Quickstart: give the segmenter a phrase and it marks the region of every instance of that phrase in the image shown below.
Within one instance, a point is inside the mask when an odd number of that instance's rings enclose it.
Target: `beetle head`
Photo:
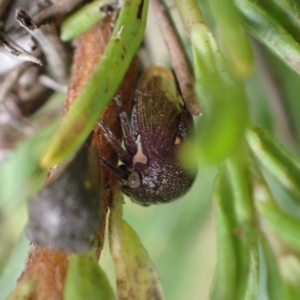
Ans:
[[[122,184],[120,189],[128,196],[130,197],[132,201],[141,205],[146,206],[159,203],[166,203],[176,199],[183,195],[187,191],[194,181],[195,175],[191,173],[189,173],[178,164],[174,164],[174,159],[160,159],[158,158],[153,160],[149,160],[147,164],[137,163],[134,165],[134,169],[126,172],[126,179],[121,179]]]

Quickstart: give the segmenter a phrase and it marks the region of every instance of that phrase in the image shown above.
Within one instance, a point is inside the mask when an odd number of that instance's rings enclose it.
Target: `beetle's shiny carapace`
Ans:
[[[182,165],[179,157],[180,151],[188,136],[193,130],[193,118],[184,105],[173,74],[169,69],[161,66],[151,66],[141,77],[135,95],[135,101],[131,118],[131,124],[129,124],[126,113],[122,109],[120,99],[115,97],[120,111],[120,117],[124,140],[125,149],[122,148],[120,143],[101,120],[99,124],[108,140],[118,154],[123,164],[117,168],[104,161],[105,165],[118,176],[122,183],[121,190],[132,199],[132,201],[145,206],[152,204],[169,202],[182,196],[189,190],[195,178],[196,174],[185,169]]]

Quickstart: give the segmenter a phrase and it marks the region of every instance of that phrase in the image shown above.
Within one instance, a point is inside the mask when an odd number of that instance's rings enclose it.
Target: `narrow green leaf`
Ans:
[[[106,16],[106,13],[101,11],[100,8],[104,5],[111,4],[114,2],[111,0],[97,0],[99,1],[94,1],[85,5],[85,6],[81,8],[64,19],[61,25],[61,31],[60,36],[63,41],[69,41],[76,37],[101,20]]]
[[[196,126],[197,137],[199,141],[199,158],[205,162],[213,163],[220,162],[232,153],[240,144],[244,135],[245,129],[248,123],[248,108],[244,89],[240,82],[231,79],[229,73],[226,74],[226,68],[224,63],[223,70],[219,70],[213,69],[218,62],[214,62],[207,68],[203,62],[205,60],[204,51],[200,53],[199,48],[193,47],[195,63],[196,81],[196,90],[203,103],[204,113],[202,119]],[[207,44],[207,40],[202,40],[202,42]]]
[[[238,12],[234,4],[233,0],[212,0],[209,2],[215,15],[215,19],[217,23],[217,29],[220,34],[219,35],[226,52],[228,60],[235,71],[240,77],[248,77],[252,70],[252,62],[253,58],[252,51],[249,39],[244,30],[242,26],[242,21]]]
[[[27,259],[28,253],[30,246],[30,242],[24,232],[19,241],[14,248],[3,270],[1,270],[0,283],[1,299],[6,299],[6,296],[13,291],[16,286],[17,279],[18,279],[22,271],[24,270]],[[21,287],[19,291],[22,290],[24,291],[24,294],[30,294],[30,283],[24,281],[23,288]],[[15,298],[17,299],[24,299],[22,298]]]
[[[284,187],[294,198],[296,201],[300,201],[300,188],[299,184],[300,180],[300,160],[296,156],[291,153],[284,147],[278,142],[274,140],[272,136],[266,131],[260,128],[251,128],[247,134],[247,140],[252,150],[257,157],[260,161]]]
[[[256,243],[257,244],[253,246],[255,247],[250,247],[250,263],[247,282],[245,291],[245,295],[244,299],[247,300],[256,300],[258,296],[259,273],[259,261],[258,244]]]
[[[193,0],[183,1],[175,1],[184,24],[189,35],[192,46],[194,62],[194,70],[196,77],[196,91],[203,106],[203,116],[201,121],[197,125],[197,142],[195,145],[194,153],[198,153],[199,160],[206,163],[217,163],[221,161],[231,154],[239,145],[244,135],[245,129],[248,123],[248,109],[246,97],[242,82],[233,73],[223,56],[211,32],[204,22],[200,11]]]
[[[300,41],[299,33],[300,29],[300,10],[299,1],[297,4],[297,0],[266,0],[260,1],[260,5],[269,12],[267,13],[272,16],[276,20],[284,27],[286,31],[294,37],[296,41]]]
[[[296,218],[281,210],[275,202],[271,195],[267,191],[262,185],[260,186],[257,185],[254,191],[254,194],[256,198],[256,205],[259,212],[265,220],[267,220],[276,232],[287,242],[294,247],[300,252],[299,229],[300,231],[300,220]]]
[[[264,253],[264,257],[266,261],[267,271],[267,288],[270,299],[274,300],[278,300],[287,299],[287,293],[286,286],[283,282],[278,263],[278,260],[272,250],[272,249],[268,243],[267,239],[261,234],[260,235],[262,248]]]
[[[113,30],[112,35],[100,62],[94,73],[89,79],[65,117],[51,140],[40,165],[45,169],[56,163],[60,163],[79,147],[92,129],[100,114],[109,101],[114,95],[126,72],[130,63],[138,48],[142,40],[146,22],[148,5],[148,1],[133,0],[129,1],[125,1]]]
[[[246,171],[246,162],[241,155],[241,151],[227,161],[227,166],[230,176],[230,184],[231,184],[235,200],[235,204],[234,206],[236,218],[238,223],[243,227],[243,231],[250,234],[254,234],[253,230],[254,212],[248,182],[248,177]]]
[[[245,18],[248,30],[252,34],[268,47],[272,51],[286,63],[290,67],[300,75],[300,45],[286,29],[280,24],[279,20],[275,19],[269,12],[267,8],[266,10],[260,5],[260,1],[252,0],[234,0],[237,6]]]
[[[280,208],[273,197],[271,192],[265,182],[260,172],[253,163],[253,171],[256,177],[253,184],[253,195],[255,206],[261,218],[269,223],[269,224],[278,235],[291,246],[300,252],[300,241],[299,237],[300,227],[300,220],[284,211]]]
[[[32,293],[34,289],[34,283],[32,279],[30,278],[25,278],[17,282],[17,284],[15,288],[12,292],[5,300],[17,300],[24,299],[26,300],[32,298]]]
[[[284,255],[279,259],[281,272],[282,274],[283,280],[285,284],[287,287],[288,294],[285,299],[293,300],[295,299],[299,299],[300,297],[300,288],[299,284],[300,280],[300,262],[299,255],[295,255],[294,253],[290,253],[285,255]]]
[[[197,4],[194,0],[187,0],[183,1],[179,0],[174,0],[174,2],[180,14],[181,19],[183,23],[188,34],[190,35],[192,29],[195,24],[199,24],[204,23],[204,19],[199,10],[199,8]]]
[[[46,176],[46,171],[39,169],[39,163],[40,159],[44,152],[48,142],[55,129],[57,126],[57,120],[40,132],[20,144],[0,165],[0,209],[4,211],[9,211],[17,207],[21,202],[25,200],[39,188]]]
[[[117,300],[105,274],[100,267],[98,263],[94,254],[90,253],[86,253],[84,254],[72,255],[69,266],[64,290],[64,300],[80,300],[84,299],[89,300],[97,300],[101,299],[110,300]]]
[[[299,299],[300,295],[300,288],[299,284],[300,278],[300,261],[299,252],[295,251],[289,247],[276,236],[272,236],[272,233],[264,231],[263,233],[265,236],[261,235],[261,240],[267,264],[268,277],[267,284],[268,291],[270,299],[278,300],[285,299],[290,300]],[[274,237],[276,241],[274,244]]]
[[[230,177],[230,182],[232,189],[234,204],[234,209],[236,222],[236,226],[235,230],[239,232],[236,239],[237,267],[237,274],[239,274],[237,278],[237,299],[244,299],[248,296],[248,299],[256,299],[258,287],[258,247],[255,226],[256,221],[254,213],[254,208],[250,197],[251,193],[249,186],[249,180],[246,170],[246,163],[241,155],[243,152],[241,151],[229,160],[228,160],[227,165]]]
[[[268,290],[270,294],[270,299],[298,299],[300,296],[300,288],[299,284],[300,278],[300,245],[299,240],[300,220],[282,210],[276,202],[259,169],[256,162],[252,157],[252,166],[251,170],[252,176],[252,191],[254,202],[257,212],[258,223],[260,228],[260,237],[266,257],[268,268]]]
[[[116,276],[118,296],[120,300],[127,299],[162,300],[164,299],[162,287],[157,273],[155,267],[150,259],[146,250],[143,246],[137,234],[122,218],[122,199],[120,198],[118,204],[112,207],[111,210],[109,222],[110,244],[111,253],[114,263]]]
[[[214,281],[211,292],[211,299],[216,300],[229,300],[236,299],[236,292],[237,288],[236,284],[237,270],[237,263],[233,237],[233,226],[231,218],[230,205],[232,201],[231,189],[223,168],[219,173],[216,183],[214,193],[214,199],[216,214],[217,238],[218,243],[217,252],[217,265],[214,278]]]

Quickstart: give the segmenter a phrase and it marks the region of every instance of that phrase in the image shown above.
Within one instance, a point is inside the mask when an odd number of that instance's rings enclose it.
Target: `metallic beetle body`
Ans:
[[[101,121],[100,124],[106,136],[124,164],[116,168],[105,161],[104,162],[112,171],[118,175],[121,180],[122,184],[120,189],[133,200],[132,201],[145,206],[152,204],[169,202],[180,197],[188,191],[192,184],[195,178],[195,173],[192,173],[183,168],[179,159],[179,153],[183,143],[186,139],[188,134],[193,128],[193,123],[191,115],[186,109],[178,92],[174,76],[169,70],[163,67],[154,66],[148,69],[145,74],[141,77],[135,97],[135,104],[132,114],[131,128],[128,122],[126,113],[122,111],[121,103],[117,98],[117,101],[120,111],[121,124],[124,138],[125,151],[113,135],[105,126]]]

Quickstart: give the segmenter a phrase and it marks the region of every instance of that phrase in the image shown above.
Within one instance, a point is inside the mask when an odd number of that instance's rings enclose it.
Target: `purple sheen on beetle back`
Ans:
[[[108,139],[123,163],[118,169],[104,162],[106,166],[119,176],[122,184],[120,189],[134,202],[145,206],[153,204],[170,202],[184,195],[190,188],[195,180],[196,174],[185,169],[180,162],[180,151],[184,142],[193,131],[193,118],[184,105],[173,74],[169,69],[159,66],[151,66],[140,78],[135,97],[135,104],[132,113],[131,128],[121,108],[121,102],[117,99],[117,103],[119,107],[121,123],[126,151],[126,155],[120,149],[120,144],[102,122],[99,123]]]

